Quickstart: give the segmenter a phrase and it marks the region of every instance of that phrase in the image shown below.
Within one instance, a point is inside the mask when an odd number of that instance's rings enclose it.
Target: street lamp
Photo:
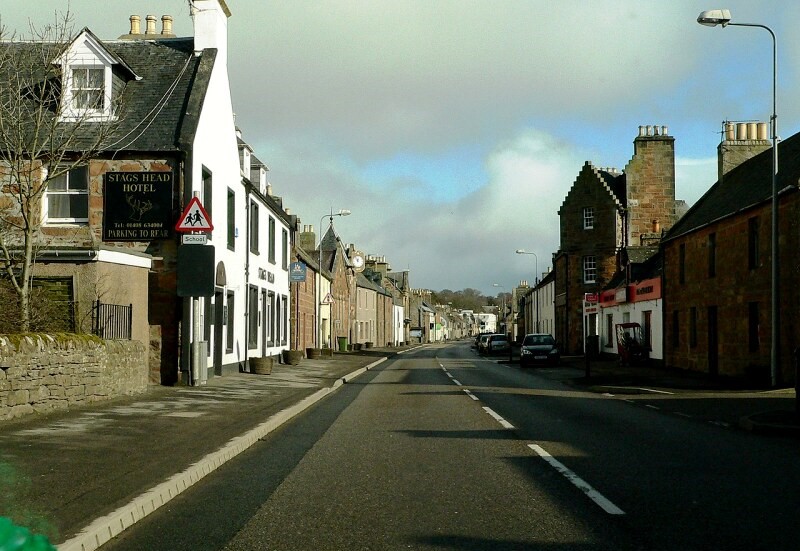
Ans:
[[[341,209],[335,213],[331,209],[330,213],[322,216],[319,223],[320,233],[318,252],[318,257],[319,261],[318,272],[317,298],[316,302],[317,324],[317,339],[318,347],[321,348],[323,344],[321,312],[321,302],[323,297],[321,295],[322,273],[323,266],[322,261],[322,238],[323,240],[322,224],[325,217],[329,217],[331,228],[333,225],[333,216],[347,216],[351,214],[351,210]],[[328,314],[331,318],[331,326],[332,324],[332,312]],[[332,342],[328,346],[333,349]],[[332,334],[332,325],[330,331]]]
[[[515,254],[526,254],[533,255],[535,259],[535,267],[534,290],[534,294],[536,302],[536,313],[535,332],[539,334],[539,299],[537,285],[539,276],[538,265],[538,257],[535,253],[526,251],[523,249],[517,249]]]
[[[779,280],[778,213],[779,204],[778,191],[778,150],[776,85],[777,81],[777,41],[774,32],[767,26],[761,24],[741,23],[732,23],[730,11],[726,9],[702,11],[696,21],[702,25],[713,27],[719,25],[723,27],[729,26],[758,27],[764,29],[771,35],[773,47],[773,65],[772,96],[773,110],[771,118],[772,138],[772,187],[771,240],[771,352],[770,361],[772,386],[777,386],[779,377],[779,357],[780,339],[778,326],[779,320],[778,310],[780,297]]]

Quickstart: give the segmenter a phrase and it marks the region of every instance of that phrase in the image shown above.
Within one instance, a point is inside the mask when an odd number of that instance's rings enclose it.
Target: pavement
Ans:
[[[270,375],[243,373],[214,378],[201,387],[150,387],[143,393],[64,411],[0,422],[0,515],[47,537],[62,551],[92,551],[171,499],[339,387],[392,356],[406,352],[411,347],[366,349],[314,359],[304,358],[298,366],[276,364]],[[564,358],[560,366],[539,370],[545,376],[585,390],[612,395],[639,395],[644,399],[671,399],[671,403],[741,420],[736,427],[755,432],[798,436],[800,429],[795,411],[794,389],[747,389],[736,382],[709,378],[697,374],[646,367],[621,366],[615,361],[591,361],[588,372],[583,358]],[[508,358],[495,358],[498,363],[509,363]]]

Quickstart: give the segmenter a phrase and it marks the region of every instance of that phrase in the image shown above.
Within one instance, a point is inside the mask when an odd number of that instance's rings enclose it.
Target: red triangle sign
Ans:
[[[187,206],[184,211],[174,229],[179,232],[211,232],[214,228],[208,215],[198,197],[193,197]]]

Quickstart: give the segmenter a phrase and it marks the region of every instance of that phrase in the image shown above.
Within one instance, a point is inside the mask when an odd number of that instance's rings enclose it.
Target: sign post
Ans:
[[[200,295],[205,289],[196,290],[191,288],[188,293],[192,300],[192,339],[191,344],[192,352],[190,385],[205,384],[206,379],[205,372],[207,368],[204,368],[202,374],[200,368],[200,355],[201,351],[200,342]],[[175,230],[182,233],[197,232],[202,233],[204,237],[213,230],[213,224],[195,192],[175,226]],[[186,254],[178,256],[188,257],[186,268],[191,268],[194,259],[202,257],[208,258],[210,253],[211,262],[209,267],[206,262],[197,262],[206,264],[205,269],[197,272],[209,271],[212,281],[210,294],[202,293],[204,297],[213,295],[213,260],[214,254],[213,247],[202,244],[182,244],[179,251],[185,247],[196,247],[200,249],[211,249],[197,251],[200,255],[192,255],[194,251],[186,250]],[[185,273],[184,279],[188,276],[196,277],[196,273]],[[178,272],[179,288],[181,280],[181,272],[180,267]],[[183,272],[195,272],[190,269]],[[219,347],[219,342],[214,344]],[[184,238],[190,236],[184,234]],[[191,237],[188,242],[192,241]]]

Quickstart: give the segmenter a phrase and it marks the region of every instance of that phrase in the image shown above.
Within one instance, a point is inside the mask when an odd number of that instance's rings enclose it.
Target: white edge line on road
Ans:
[[[515,427],[494,411],[491,408],[484,406],[483,409],[506,429],[514,429]]]
[[[572,471],[552,456],[540,446],[535,444],[529,444],[528,446],[553,467],[583,492],[606,512],[613,515],[623,515],[626,513],[620,509]]]
[[[660,408],[656,406],[648,404],[645,404],[645,407],[651,409],[656,410],[660,410]]]
[[[455,384],[459,386],[463,386],[461,382],[454,378],[452,380]]]
[[[129,503],[107,515],[97,519],[84,528],[72,538],[57,546],[58,551],[94,551],[145,517],[212,472],[250,447],[264,437],[323,398],[335,391],[346,382],[387,360],[388,358],[384,357],[335,381],[331,387],[322,388],[291,406],[278,412],[251,430],[232,439],[218,450],[209,454],[182,472],[174,475],[166,480],[135,498]]]

